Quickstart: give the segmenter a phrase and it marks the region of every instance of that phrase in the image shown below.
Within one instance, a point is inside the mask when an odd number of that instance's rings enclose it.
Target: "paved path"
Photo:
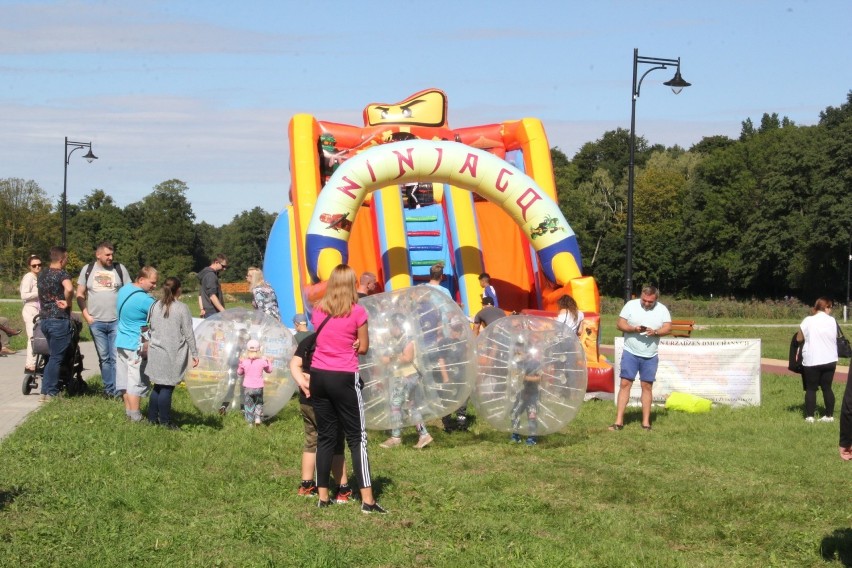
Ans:
[[[38,401],[40,392],[35,390],[28,396],[23,395],[22,390],[26,352],[20,349],[16,354],[0,357],[0,439],[4,438],[13,431],[15,427],[24,421],[29,413],[37,409],[41,405]],[[93,341],[79,343],[84,359],[84,367],[83,378],[87,379],[93,375],[99,374],[98,360]]]

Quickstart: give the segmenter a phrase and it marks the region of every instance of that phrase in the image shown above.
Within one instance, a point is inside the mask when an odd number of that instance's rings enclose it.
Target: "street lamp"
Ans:
[[[62,214],[62,246],[67,247],[67,171],[71,155],[75,151],[79,149],[88,148],[89,150],[87,154],[82,157],[90,163],[97,158],[92,151],[91,142],[78,142],[70,141],[65,136],[64,161],[64,181],[62,205],[63,209]],[[71,148],[70,152],[67,150]]]
[[[680,70],[680,58],[674,59],[643,57],[638,56],[638,48],[634,48],[633,65],[632,100],[630,138],[630,150],[628,176],[627,203],[626,261],[625,274],[625,302],[629,301],[632,295],[633,227],[634,164],[635,150],[635,127],[636,101],[639,97],[642,82],[647,75],[654,70],[665,69],[671,66],[676,66],[676,72],[673,78],[663,84],[670,87],[675,94],[679,94],[683,88],[692,85],[681,78]],[[638,64],[645,64],[654,66],[644,72],[637,82]]]

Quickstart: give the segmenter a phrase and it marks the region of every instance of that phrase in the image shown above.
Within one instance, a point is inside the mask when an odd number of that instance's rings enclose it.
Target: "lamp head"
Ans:
[[[679,67],[678,68],[674,76],[672,79],[662,84],[670,87],[675,95],[679,94],[685,87],[691,86],[691,83],[687,82],[682,78]]]
[[[89,151],[86,155],[83,156],[84,160],[85,158],[90,164],[91,162],[92,164],[93,160],[98,159],[92,152],[92,151],[90,146]]]

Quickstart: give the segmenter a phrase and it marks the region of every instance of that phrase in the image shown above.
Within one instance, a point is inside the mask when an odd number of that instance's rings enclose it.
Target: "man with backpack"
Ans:
[[[115,369],[117,356],[116,341],[118,317],[116,301],[118,290],[126,283],[133,283],[126,268],[113,260],[114,246],[110,241],[103,241],[97,245],[95,252],[96,260],[84,266],[79,276],[76,294],[77,302],[83,317],[88,324],[98,355],[105,397],[120,397],[123,393],[116,392],[115,379]]]

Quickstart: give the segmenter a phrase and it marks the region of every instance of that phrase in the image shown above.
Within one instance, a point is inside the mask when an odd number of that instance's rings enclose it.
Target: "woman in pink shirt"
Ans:
[[[313,406],[317,423],[318,437],[316,463],[317,471],[318,506],[324,508],[332,503],[329,497],[329,480],[332,460],[338,432],[338,425],[342,423],[350,450],[354,472],[359,482],[362,504],[361,510],[365,513],[387,513],[373,497],[361,392],[363,384],[358,371],[358,355],[367,353],[369,347],[367,311],[357,303],[358,299],[355,273],[348,265],[340,264],[330,274],[324,297],[313,307],[312,322],[315,329],[328,320],[316,339],[316,346],[311,365],[309,385],[303,380],[299,383]]]

